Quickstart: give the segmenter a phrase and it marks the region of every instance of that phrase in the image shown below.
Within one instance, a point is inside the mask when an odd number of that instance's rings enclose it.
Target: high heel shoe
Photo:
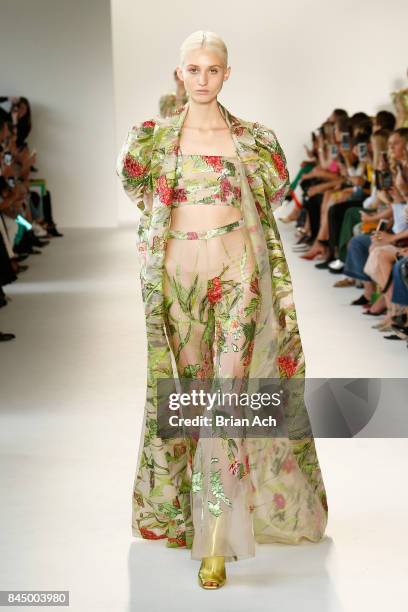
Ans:
[[[317,256],[323,254],[320,252],[316,252],[316,253],[301,255],[300,257],[307,260],[312,260],[316,258]]]
[[[294,221],[297,219],[293,219],[289,217],[279,217],[279,220],[285,223],[289,223]]]
[[[207,557],[203,558],[198,575],[198,581],[200,586],[205,589],[217,589],[224,585],[226,581],[225,558],[220,556],[216,556],[212,557]]]
[[[379,316],[387,311],[387,309],[386,307],[380,311],[375,312],[375,311],[373,312],[370,307],[369,307],[365,309],[365,312],[363,312],[363,315]]]

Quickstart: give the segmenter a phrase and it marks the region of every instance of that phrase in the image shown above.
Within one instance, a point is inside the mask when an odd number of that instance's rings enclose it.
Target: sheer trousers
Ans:
[[[244,389],[250,365],[260,299],[258,284],[259,273],[244,219],[206,231],[189,232],[170,230],[165,256],[163,284],[166,332],[180,379],[232,380],[232,389],[238,393]],[[253,487],[245,438],[212,435],[208,428],[202,427],[198,437],[184,440],[189,450],[183,472],[171,475],[175,482],[190,482],[190,513],[194,534],[191,555],[194,560],[210,556],[223,556],[229,561],[253,556],[255,544],[250,506]]]

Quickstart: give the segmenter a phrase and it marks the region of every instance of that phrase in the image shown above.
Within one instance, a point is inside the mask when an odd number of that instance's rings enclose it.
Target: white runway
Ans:
[[[408,493],[404,484],[408,470],[408,444],[406,439],[316,439],[316,443],[328,497],[329,517],[327,536],[321,543],[297,546],[258,545],[256,558],[227,565],[229,583],[218,592],[206,593],[197,585],[198,562],[190,560],[189,551],[168,549],[163,542],[139,541],[131,536],[131,499],[145,395],[146,350],[135,241],[135,226],[111,230],[65,230],[64,238],[54,239],[42,254],[27,259],[30,268],[4,289],[13,301],[0,310],[0,330],[15,332],[17,339],[0,345],[1,459],[1,536],[0,589],[70,590],[70,610],[85,612],[93,610],[115,612],[145,611],[244,612],[270,611],[308,612],[405,611],[408,534],[406,524]],[[279,223],[294,283],[296,304],[309,377],[406,377],[408,369],[408,351],[404,342],[385,341],[379,332],[370,328],[379,319],[362,316],[360,308],[347,305],[362,291],[331,287],[337,278],[292,254],[293,228]]]

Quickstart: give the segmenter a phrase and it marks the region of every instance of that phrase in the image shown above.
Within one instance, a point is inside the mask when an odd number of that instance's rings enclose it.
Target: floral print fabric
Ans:
[[[258,272],[250,240],[244,226],[235,225],[229,232],[216,234],[218,227],[207,240],[169,239],[165,259],[164,294],[166,333],[173,352],[179,377],[186,380],[191,379],[206,380],[236,377],[240,385],[249,372],[259,303]],[[249,457],[244,439],[220,438],[219,435],[204,437],[201,428],[199,441],[189,440],[187,460],[191,467],[191,492],[182,502],[192,520],[192,557],[198,559],[209,556],[224,556],[229,560],[251,556],[253,552],[252,518],[249,511],[250,495]],[[192,415],[186,410],[187,418]]]
[[[167,303],[165,288],[165,263],[171,243],[178,242],[196,247],[202,241],[176,241],[169,237],[170,214],[177,182],[180,131],[188,109],[188,102],[179,113],[166,119],[155,118],[135,125],[130,131],[119,156],[117,169],[125,190],[142,212],[138,229],[138,244],[140,256],[140,277],[145,310],[148,359],[145,414],[134,485],[132,534],[152,539],[164,538],[169,546],[192,548],[193,557],[198,559],[206,547],[200,545],[200,530],[204,523],[193,519],[192,499],[195,495],[195,507],[209,502],[204,493],[200,498],[201,475],[192,463],[194,453],[185,439],[163,440],[157,436],[158,379],[175,377],[171,348],[165,332]],[[219,103],[220,111],[229,127],[236,147],[240,174],[241,207],[257,273],[257,289],[261,298],[256,314],[254,340],[248,349],[251,354],[248,366],[249,378],[297,378],[301,384],[305,375],[304,356],[298,328],[290,276],[273,211],[281,203],[289,184],[284,155],[273,131],[261,124],[237,119]],[[232,525],[250,525],[253,530],[252,549],[249,530],[243,529],[242,550],[237,539],[229,558],[234,559],[254,553],[253,541],[298,543],[303,537],[316,542],[323,536],[327,521],[327,504],[325,490],[302,391],[293,395],[285,408],[288,438],[248,439],[243,453],[236,452],[228,473],[237,477],[248,472],[246,495],[235,507],[245,508],[245,518]],[[214,469],[214,481],[209,480],[210,491],[218,492],[219,509],[227,507]],[[215,275],[211,280],[210,297],[216,302],[223,289]],[[202,461],[207,474],[211,463],[211,452],[204,448],[196,461]],[[225,238],[240,233],[242,229],[225,234]],[[211,498],[217,512],[217,494]]]
[[[176,175],[176,186],[173,191],[172,207],[197,204],[232,206],[241,209],[241,193],[240,184],[241,180],[237,160],[222,156],[208,156],[195,154],[187,155],[179,154]]]

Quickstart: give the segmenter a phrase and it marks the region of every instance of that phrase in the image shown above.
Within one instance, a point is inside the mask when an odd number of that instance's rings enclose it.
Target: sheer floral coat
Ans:
[[[194,533],[191,521],[190,495],[192,468],[186,445],[179,441],[173,444],[157,437],[157,383],[159,378],[174,377],[170,348],[165,334],[163,296],[163,268],[170,217],[180,133],[189,105],[188,101],[178,112],[167,118],[158,117],[138,123],[131,128],[118,158],[117,171],[126,192],[141,211],[138,229],[138,247],[140,258],[140,276],[146,321],[148,363],[145,414],[133,495],[133,535],[152,539],[167,538],[167,546],[191,546]],[[238,119],[218,102],[220,111],[230,130],[243,171],[242,197],[243,213],[261,272],[260,292],[262,296],[263,312],[253,345],[250,377],[305,378],[304,358],[293,299],[291,279],[273,212],[281,203],[289,186],[289,178],[283,151],[273,131],[259,123]],[[286,412],[288,439],[269,439],[262,452],[256,439],[246,463],[251,465],[254,487],[253,510],[254,530],[257,541],[277,541],[294,543],[304,536],[315,542],[322,537],[327,522],[327,505],[325,491],[301,388],[299,393],[295,393]],[[266,465],[277,475],[271,485],[262,480]],[[184,477],[176,484],[171,475],[177,472],[177,464]],[[262,469],[259,460],[263,452]]]

